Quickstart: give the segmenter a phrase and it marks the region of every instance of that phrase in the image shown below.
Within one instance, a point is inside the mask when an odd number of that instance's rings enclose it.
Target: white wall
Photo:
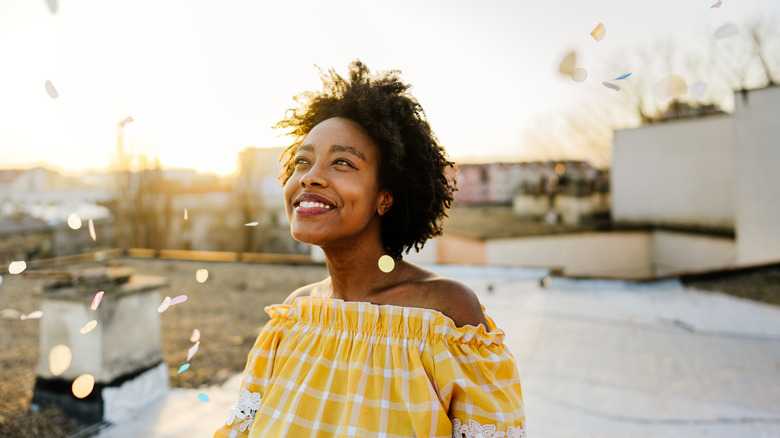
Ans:
[[[700,118],[671,121],[628,130],[615,131],[613,161],[611,174],[612,212],[613,220],[645,223],[701,226],[734,227],[734,177],[733,126],[731,116],[719,115]]]
[[[780,261],[780,86],[774,87],[751,91],[744,95],[737,92],[734,117],[736,184],[736,218],[737,258],[739,264],[752,264]]]
[[[486,265],[562,268],[565,275],[576,276],[594,276],[636,278],[645,278],[651,276],[651,239],[647,232],[638,231],[634,232],[597,232],[502,239],[497,239],[486,242]]]
[[[731,237],[663,231],[658,230],[652,233],[651,247],[653,268],[655,275],[662,276],[690,272],[698,272],[729,267],[734,265],[736,261],[736,241]]]

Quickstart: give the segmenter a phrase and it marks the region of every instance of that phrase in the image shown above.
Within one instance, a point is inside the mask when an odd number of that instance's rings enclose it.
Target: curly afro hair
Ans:
[[[444,151],[431,129],[421,106],[409,92],[410,86],[399,79],[400,71],[394,70],[372,75],[367,66],[356,59],[349,65],[349,80],[343,78],[332,69],[320,73],[324,88],[320,93],[308,92],[295,97],[298,107],[287,111],[284,119],[275,126],[294,136],[295,140],[281,155],[282,171],[280,178],[285,185],[294,171],[293,159],[298,148],[308,133],[319,123],[333,117],[342,117],[358,123],[379,147],[378,183],[381,188],[389,190],[393,196],[393,207],[382,216],[382,241],[388,254],[397,259],[414,248],[418,252],[427,239],[440,235],[442,231],[441,223],[452,203],[456,184],[453,171],[454,163],[448,160]]]

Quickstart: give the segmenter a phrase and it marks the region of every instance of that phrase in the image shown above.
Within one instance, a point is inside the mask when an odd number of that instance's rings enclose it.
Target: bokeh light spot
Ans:
[[[50,351],[49,356],[49,369],[52,375],[58,376],[65,372],[70,366],[72,359],[72,350],[66,345],[55,345]]]
[[[68,218],[67,222],[70,228],[76,230],[80,228],[82,224],[82,223],[81,219],[77,213],[72,213]]]
[[[572,80],[576,81],[577,82],[583,82],[587,79],[588,75],[588,73],[586,69],[577,67],[579,68],[574,69],[571,75]]]
[[[94,329],[97,325],[97,321],[96,320],[92,320],[88,322],[80,329],[80,334],[85,334],[89,332]]]
[[[19,274],[23,272],[26,268],[27,266],[25,261],[14,261],[9,264],[8,270],[9,274]]]
[[[75,379],[72,385],[72,392],[74,396],[80,399],[87,397],[91,393],[94,388],[95,381],[94,377],[90,374],[83,374]]]
[[[388,255],[384,255],[379,258],[378,264],[379,268],[382,272],[389,273],[394,269],[395,263],[392,257]]]
[[[196,272],[196,281],[199,283],[204,283],[207,281],[208,277],[208,270],[206,269],[198,269]]]

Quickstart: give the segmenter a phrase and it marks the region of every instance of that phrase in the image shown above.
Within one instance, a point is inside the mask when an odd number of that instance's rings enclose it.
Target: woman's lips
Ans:
[[[334,209],[332,206],[321,202],[313,201],[300,201],[295,207],[295,214],[302,216],[316,216],[328,213]]]

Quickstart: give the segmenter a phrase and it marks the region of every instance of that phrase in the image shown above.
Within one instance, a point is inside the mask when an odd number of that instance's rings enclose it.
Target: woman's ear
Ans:
[[[377,209],[377,215],[382,216],[391,208],[393,201],[393,197],[391,192],[387,190],[383,190],[380,194],[379,199],[379,203]]]

